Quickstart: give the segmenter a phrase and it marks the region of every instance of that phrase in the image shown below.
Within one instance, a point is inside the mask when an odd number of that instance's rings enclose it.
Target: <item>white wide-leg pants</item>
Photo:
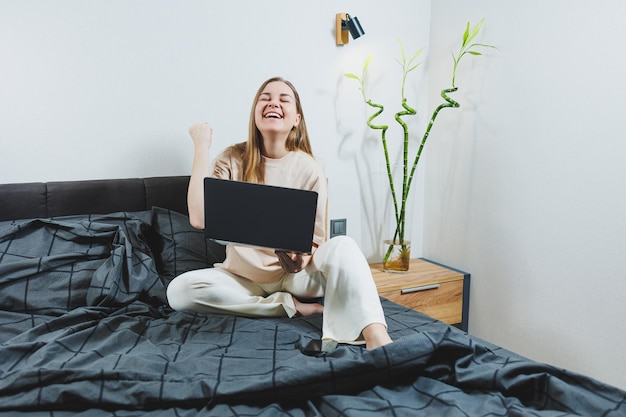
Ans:
[[[304,270],[297,273],[285,273],[278,282],[267,284],[260,284],[218,268],[212,268],[190,271],[173,279],[167,288],[167,296],[170,306],[176,310],[202,313],[213,312],[228,313],[251,317],[294,316],[296,312],[292,294],[299,298],[311,298],[324,297],[324,306],[322,338],[343,343],[364,343],[360,337],[361,331],[369,324],[378,323],[386,325],[384,314],[368,263],[355,241],[347,236],[340,236],[329,240],[318,247],[313,256],[312,260]]]

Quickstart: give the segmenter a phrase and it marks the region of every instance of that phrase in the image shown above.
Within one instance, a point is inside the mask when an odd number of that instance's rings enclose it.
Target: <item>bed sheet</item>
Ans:
[[[394,344],[371,351],[346,344],[321,357],[307,356],[300,350],[311,340],[320,338],[321,316],[289,318],[249,318],[218,314],[201,315],[171,311],[165,302],[165,288],[173,277],[186,270],[209,266],[223,256],[223,248],[205,240],[202,233],[191,228],[183,215],[157,208],[147,212],[0,222],[0,416],[276,416],[496,416],[626,416],[626,393],[579,374],[527,359],[421,314],[383,299],[383,305]]]

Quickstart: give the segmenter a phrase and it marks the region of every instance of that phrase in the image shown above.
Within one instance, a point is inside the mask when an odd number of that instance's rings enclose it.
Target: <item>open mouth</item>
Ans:
[[[274,111],[271,111],[264,113],[263,117],[266,118],[270,118],[281,119],[283,118],[282,114],[279,113]]]

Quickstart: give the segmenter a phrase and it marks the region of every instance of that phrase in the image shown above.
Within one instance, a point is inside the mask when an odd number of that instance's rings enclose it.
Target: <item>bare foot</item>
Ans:
[[[323,314],[323,306],[318,303],[305,303],[301,302],[295,297],[293,297],[294,304],[297,312],[302,316],[308,316],[316,314]]]
[[[363,337],[366,342],[366,348],[370,350],[392,343],[392,340],[388,334],[386,326],[380,323],[372,323],[364,328],[362,332]]]

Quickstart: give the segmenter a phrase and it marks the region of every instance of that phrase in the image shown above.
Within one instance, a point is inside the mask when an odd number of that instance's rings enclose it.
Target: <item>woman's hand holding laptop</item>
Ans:
[[[280,264],[284,271],[290,273],[296,273],[306,268],[311,260],[317,246],[315,243],[313,243],[310,255],[304,255],[301,253],[292,252],[288,252],[276,250],[275,252],[278,258]]]

